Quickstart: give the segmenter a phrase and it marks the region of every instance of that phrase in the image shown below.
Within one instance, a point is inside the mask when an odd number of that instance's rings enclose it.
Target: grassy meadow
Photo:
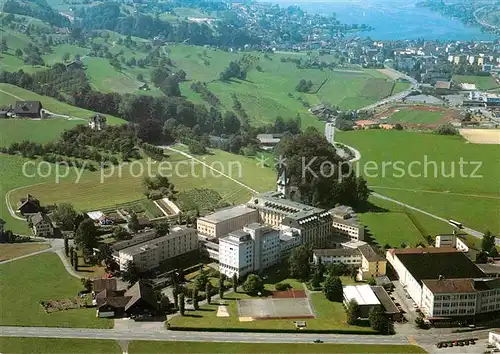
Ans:
[[[86,354],[90,353],[101,354],[122,353],[118,341],[107,340],[74,339],[52,338],[34,338],[12,337],[0,337],[0,351],[3,353],[14,353],[19,354],[23,353],[38,354],[44,354],[49,353],[54,354],[58,353],[63,354],[71,353]]]
[[[50,245],[47,243],[31,243],[4,243],[0,244],[0,262],[22,256],[28,254],[36,252],[49,248]]]
[[[498,156],[500,156],[500,145],[491,145],[469,144],[461,136],[442,136],[435,134],[398,131],[364,130],[366,131],[342,132],[337,135],[339,141],[357,148],[362,155],[361,164],[357,167],[367,179],[372,189],[377,192],[389,196],[447,219],[459,220],[469,227],[482,231],[488,228],[497,235],[500,231],[500,225],[498,217],[500,210],[500,188]],[[471,163],[462,165],[463,172],[459,170],[461,159],[466,162],[480,162],[481,166],[475,174],[476,165]]]
[[[435,124],[443,119],[445,114],[444,112],[431,112],[418,110],[404,109],[396,112],[386,119],[383,119],[384,123],[390,123],[394,124],[398,123],[405,124],[420,124],[424,125]]]
[[[212,353],[227,354],[260,353],[271,353],[275,354],[280,353],[351,353],[425,353],[425,351],[419,347],[410,345],[393,346],[389,345],[373,345],[351,344],[333,344],[325,343],[321,344],[291,343],[247,343],[193,342],[172,342],[132,341],[129,346],[129,352],[132,354],[139,353],[148,354],[158,352],[193,353]]]
[[[452,78],[453,81],[457,83],[463,83],[476,84],[476,87],[480,90],[491,90],[499,87],[500,86],[494,79],[491,75],[487,76],[460,75],[454,75]]]
[[[30,257],[0,265],[0,271],[2,282],[0,289],[0,295],[1,313],[0,324],[4,326],[31,326],[108,328],[112,327],[112,320],[95,318],[95,309],[89,308],[75,309],[47,314],[40,305],[38,301],[59,300],[75,297],[82,288],[80,281],[72,276],[67,272],[58,256],[52,253],[47,253]],[[22,291],[19,290],[22,285]]]

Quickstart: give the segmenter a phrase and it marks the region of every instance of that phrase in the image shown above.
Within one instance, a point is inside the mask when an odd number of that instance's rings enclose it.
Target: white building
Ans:
[[[245,205],[240,205],[223,209],[216,212],[197,219],[197,230],[200,236],[203,236],[208,238],[212,238],[224,236],[233,231],[241,229],[246,225],[252,223],[257,222],[259,217],[256,210]]]
[[[107,122],[106,117],[100,114],[96,114],[90,118],[88,122],[88,127],[89,125],[90,129],[99,131],[104,130],[107,126]]]
[[[401,283],[415,303],[429,316],[434,315],[434,301],[430,294],[432,293],[438,296],[451,296],[450,293],[456,293],[458,296],[468,294],[472,290],[471,286],[464,290],[463,286],[472,279],[476,279],[483,278],[485,275],[464,253],[452,248],[430,248],[420,248],[393,250],[388,250],[386,256],[387,260],[393,267]],[[446,293],[441,293],[441,289],[445,289]],[[452,279],[461,279],[459,280],[449,281]],[[435,285],[441,285],[440,289]],[[453,288],[460,285],[460,287]]]
[[[227,236],[219,239],[219,271],[229,277],[236,273],[238,277],[254,272],[259,272],[279,262],[280,260],[280,231],[257,223],[253,223],[245,226],[242,230],[232,232]]]
[[[500,311],[500,279],[494,279],[490,278],[480,279],[467,278],[463,279],[446,279],[442,277],[438,279],[426,280],[422,280],[423,285],[422,292],[422,311],[428,318],[439,317],[472,316],[483,313]]]
[[[362,318],[368,318],[369,312],[373,307],[382,305],[374,292],[370,286],[365,284],[366,285],[352,286],[353,285],[343,287],[343,291],[344,303],[346,307],[350,300],[354,300],[358,303],[360,311],[359,315]]]
[[[351,266],[357,266],[361,265],[362,261],[362,256],[360,251],[356,249],[343,248],[339,248],[335,249],[313,249],[313,262],[318,265],[321,259],[321,264],[338,264],[342,263]]]
[[[127,262],[132,261],[142,271],[147,271],[159,267],[160,263],[164,261],[198,249],[198,240],[196,231],[195,229],[179,226],[171,229],[169,234],[165,236],[157,238],[138,244],[120,250],[113,255],[120,266],[121,271],[125,270]]]
[[[364,241],[364,227],[359,221],[355,213],[351,207],[345,206],[339,206],[328,211],[332,215],[333,221],[333,234],[338,237],[346,239],[350,241]]]
[[[328,142],[333,145],[335,141],[335,122],[327,122],[325,125],[325,136]]]

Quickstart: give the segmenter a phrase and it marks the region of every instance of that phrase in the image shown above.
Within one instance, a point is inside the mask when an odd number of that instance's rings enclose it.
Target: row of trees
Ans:
[[[202,99],[206,101],[211,105],[215,107],[219,107],[221,103],[219,98],[212,92],[208,89],[206,83],[203,83],[199,81],[198,81],[191,83],[191,89],[199,94]]]

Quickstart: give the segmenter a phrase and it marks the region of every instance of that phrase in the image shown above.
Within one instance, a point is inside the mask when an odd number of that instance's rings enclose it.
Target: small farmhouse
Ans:
[[[30,217],[33,232],[35,236],[40,237],[52,238],[55,234],[57,228],[53,225],[52,221],[48,215],[42,212],[39,212]]]
[[[23,215],[30,215],[35,214],[41,211],[40,201],[36,198],[29,194],[28,194],[26,198],[21,198],[19,202],[17,204],[17,210]]]
[[[43,118],[43,109],[42,105],[40,101],[16,101],[15,105],[13,109],[15,115],[19,117],[32,118]]]
[[[96,114],[90,118],[88,124],[89,127],[93,130],[100,131],[106,128],[106,117],[100,114]]]

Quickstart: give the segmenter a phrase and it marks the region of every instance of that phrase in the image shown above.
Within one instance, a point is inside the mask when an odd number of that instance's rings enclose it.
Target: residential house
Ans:
[[[284,134],[258,134],[256,138],[257,138],[258,141],[259,139],[260,147],[265,150],[270,150],[276,146],[277,145],[278,145],[283,135]]]
[[[17,204],[17,210],[23,215],[30,215],[35,214],[41,211],[42,211],[41,205],[39,200],[31,195],[28,194],[26,198],[21,198],[19,202]]]
[[[52,221],[48,215],[42,212],[40,212],[35,214],[30,217],[31,225],[34,235],[38,237],[52,238],[55,236],[57,227],[55,227]]]
[[[43,109],[42,105],[40,101],[16,101],[15,105],[13,109],[15,115],[19,117],[32,118],[43,118]]]
[[[88,122],[88,126],[93,130],[100,131],[106,128],[107,125],[106,120],[107,122],[106,117],[100,114],[96,114],[90,118]]]
[[[137,281],[132,287],[127,290],[113,290],[105,289],[98,293],[95,298],[97,307],[97,316],[102,318],[107,317],[115,317],[139,315],[152,316],[156,315],[159,308],[157,299],[152,287],[151,287],[142,281]]]
[[[117,289],[117,279],[115,278],[101,278],[97,279],[94,279],[93,282],[92,289],[95,294],[97,294],[107,289],[108,290],[116,291]]]

